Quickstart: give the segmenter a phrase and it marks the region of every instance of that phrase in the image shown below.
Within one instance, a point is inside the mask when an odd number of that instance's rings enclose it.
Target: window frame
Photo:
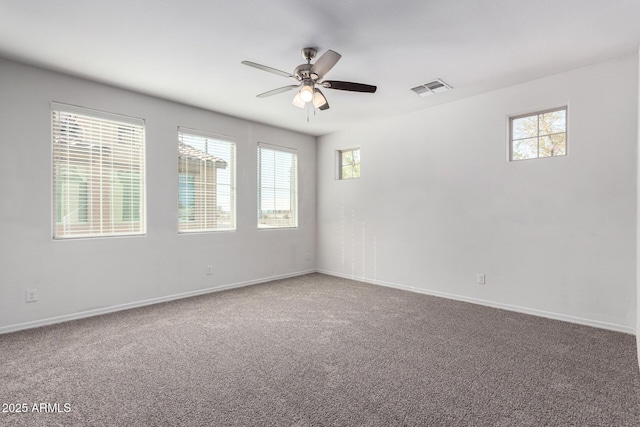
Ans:
[[[256,199],[257,205],[257,226],[258,230],[295,229],[299,228],[299,193],[298,189],[299,185],[298,181],[299,170],[298,163],[298,149],[260,142],[257,142],[256,160],[257,170],[257,195]],[[290,154],[293,156],[292,160],[295,167],[293,180],[290,184],[290,197],[289,202],[294,215],[292,224],[278,225],[265,225],[260,222],[263,215],[262,206],[262,156],[261,149]],[[275,201],[275,190],[277,189],[274,185],[274,203]],[[274,173],[274,181],[275,179],[275,171]]]
[[[337,170],[336,175],[336,179],[341,181],[346,180],[359,179],[361,176],[361,147],[353,147],[351,148],[340,149],[336,150],[336,166]],[[343,153],[353,152],[357,151],[358,153],[359,160],[357,164],[358,166],[358,176],[346,177],[343,176]],[[353,166],[356,166],[355,162]]]
[[[145,236],[147,231],[146,182],[146,128],[144,119],[52,101],[50,105],[51,133],[51,234],[53,241]],[[62,218],[64,196],[59,193],[69,184],[69,175],[74,175],[83,182],[84,194],[66,195],[75,199],[85,199],[86,206],[75,209],[83,214],[83,221],[66,225]],[[137,174],[138,180],[129,179],[129,186],[122,185],[122,173]],[[128,141],[132,149],[116,149],[116,144]],[[129,199],[118,204],[113,197],[118,194],[122,198],[129,194]],[[137,220],[132,220],[131,206],[137,206]],[[123,162],[122,154],[128,152],[128,162]],[[113,216],[116,211],[122,215],[119,219]],[[131,198],[131,194],[137,194],[137,199]],[[104,137],[102,125],[107,130]],[[130,215],[124,219],[125,211]],[[105,160],[104,152],[109,153]]]
[[[208,233],[232,232],[237,230],[237,205],[236,182],[237,175],[236,170],[237,142],[235,137],[179,126],[177,129],[178,153],[178,169],[176,178],[178,184],[176,196],[177,229],[179,235],[189,234]],[[185,228],[181,229],[181,225],[189,222],[180,222],[180,179],[182,175],[185,179],[185,183],[189,185],[189,173],[180,170],[182,160],[180,156],[180,145],[183,141],[184,134],[189,138],[201,138],[206,140],[207,151],[202,153],[207,157],[217,157],[208,151],[208,144],[224,143],[230,145],[229,160],[219,159],[226,163],[229,170],[229,206],[230,212],[229,216],[231,225],[228,227],[207,227],[207,223],[211,220],[205,216],[202,221],[204,221],[204,227],[191,229]],[[194,204],[198,201],[203,202],[205,205],[211,201],[206,198],[206,190],[204,199],[199,192],[194,192]],[[216,175],[215,181],[216,185],[215,193],[216,203],[218,196],[218,179],[216,169]],[[194,176],[194,188],[198,185],[207,185],[207,182],[197,181]],[[217,166],[212,166],[215,170]],[[197,148],[190,146],[196,150]]]
[[[516,115],[508,116],[508,162],[516,162],[528,160],[537,160],[545,158],[564,157],[569,154],[569,107],[567,103],[566,105],[544,109]],[[532,157],[520,159],[513,158],[514,152],[513,123],[516,120],[528,117],[537,117],[539,123],[541,115],[564,110],[565,114],[564,131],[553,134],[548,134],[540,135],[538,125],[538,132],[536,136],[530,138],[536,138],[538,150],[536,157]],[[539,154],[540,140],[541,136],[557,135],[560,134],[564,134],[565,140],[564,154],[552,156],[545,156],[541,157]],[[519,139],[515,139],[517,142]]]

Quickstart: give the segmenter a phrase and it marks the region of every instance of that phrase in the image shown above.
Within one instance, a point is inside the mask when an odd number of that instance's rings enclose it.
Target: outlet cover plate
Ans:
[[[38,300],[37,289],[27,289],[26,292],[26,302],[35,302]]]

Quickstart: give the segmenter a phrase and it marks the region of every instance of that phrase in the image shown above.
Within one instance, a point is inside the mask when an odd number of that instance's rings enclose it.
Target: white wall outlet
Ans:
[[[486,275],[483,273],[477,273],[477,283],[480,284],[486,284]]]
[[[37,289],[27,289],[26,292],[26,302],[35,302],[38,300]]]
[[[213,271],[213,266],[211,265],[207,265],[206,270],[206,274],[208,275],[212,275]]]

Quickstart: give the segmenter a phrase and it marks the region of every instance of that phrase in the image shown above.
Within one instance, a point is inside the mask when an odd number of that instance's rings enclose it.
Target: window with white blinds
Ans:
[[[231,141],[229,137],[222,137],[191,129],[180,127],[178,133],[178,233],[235,230],[235,143]]]
[[[144,120],[52,102],[53,203],[54,215],[53,239],[145,234],[145,129]]]
[[[298,226],[297,199],[297,150],[258,143],[258,228],[294,228]]]

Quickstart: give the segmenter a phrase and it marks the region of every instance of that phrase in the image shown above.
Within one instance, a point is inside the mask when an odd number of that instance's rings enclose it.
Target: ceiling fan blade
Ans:
[[[289,85],[291,86],[287,86],[279,88],[259,94],[257,97],[262,98],[270,96],[289,91],[295,89],[299,87],[299,85]]]
[[[322,87],[326,88],[339,90],[359,92],[370,93],[375,93],[377,89],[376,86],[358,83],[339,81],[332,81],[326,80],[321,83]]]
[[[316,74],[320,80],[323,76],[331,70],[341,57],[341,55],[334,51],[328,50],[314,63],[310,70],[310,74]]]
[[[259,64],[249,61],[242,61],[241,63],[248,66],[261,70],[269,72],[274,74],[292,79],[295,81],[298,81],[298,79],[290,73],[285,72],[274,68]]]

